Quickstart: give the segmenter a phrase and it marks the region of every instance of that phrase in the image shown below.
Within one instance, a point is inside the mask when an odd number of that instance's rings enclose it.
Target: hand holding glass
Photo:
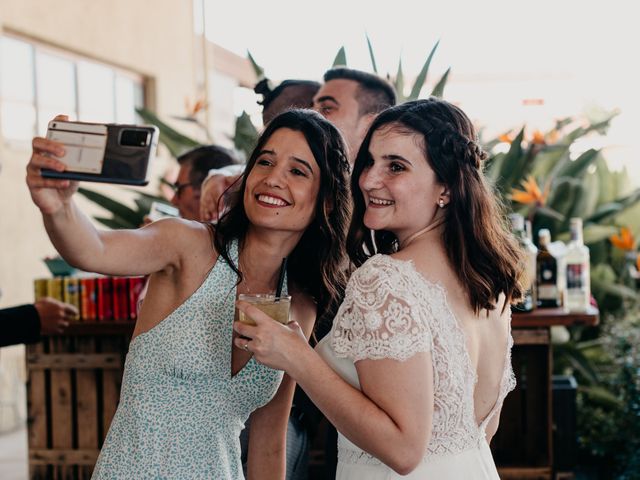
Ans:
[[[253,305],[272,318],[280,323],[285,324],[289,323],[289,316],[291,297],[282,295],[278,297],[271,294],[239,294],[238,300],[244,301]],[[255,321],[243,312],[237,309],[237,317],[240,322],[251,325],[255,325]]]

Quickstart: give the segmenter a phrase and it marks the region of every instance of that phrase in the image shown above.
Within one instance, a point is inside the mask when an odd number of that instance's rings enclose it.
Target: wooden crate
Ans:
[[[64,336],[45,337],[40,343],[28,346],[26,358],[27,370],[29,474],[31,479],[89,479],[118,404],[125,357],[133,325],[126,324],[110,325],[75,324]]]

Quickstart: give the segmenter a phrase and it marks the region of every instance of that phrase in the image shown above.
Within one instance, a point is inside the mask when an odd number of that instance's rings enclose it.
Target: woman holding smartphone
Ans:
[[[291,315],[308,338],[313,328],[316,312],[335,311],[344,279],[341,269],[348,216],[348,167],[343,140],[338,131],[321,116],[311,111],[293,110],[276,117],[263,132],[244,172],[236,199],[217,226],[178,219],[164,219],[137,230],[99,231],[72,201],[77,187],[74,182],[41,178],[40,169],[65,170],[63,145],[41,138],[33,139],[33,153],[27,169],[27,181],[34,203],[40,208],[48,235],[61,255],[71,264],[84,270],[111,275],[150,275],[149,288],[136,325],[126,361],[120,402],[94,471],[94,479],[137,478],[243,479],[238,435],[251,414],[248,478],[284,478],[286,425],[295,383],[286,375],[256,362],[248,350],[233,347],[234,302],[239,293],[274,293],[283,256],[289,258],[285,293],[292,294]]]

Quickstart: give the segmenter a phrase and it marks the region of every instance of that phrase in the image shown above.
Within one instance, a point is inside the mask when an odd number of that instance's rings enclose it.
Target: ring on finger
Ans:
[[[249,352],[249,344],[248,342],[246,343],[242,346],[243,350],[246,350],[244,351]]]

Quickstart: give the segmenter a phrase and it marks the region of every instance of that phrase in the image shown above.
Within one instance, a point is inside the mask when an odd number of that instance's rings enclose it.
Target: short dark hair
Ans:
[[[313,297],[317,303],[318,318],[332,319],[340,304],[346,283],[346,273],[344,269],[346,235],[350,214],[349,179],[350,168],[343,138],[337,128],[318,113],[308,109],[292,109],[280,114],[268,123],[250,157],[245,171],[239,180],[240,186],[233,194],[228,210],[219,220],[215,230],[214,243],[217,251],[236,273],[241,281],[242,275],[238,266],[234,264],[229,253],[231,241],[236,238],[242,244],[250,224],[245,211],[243,198],[246,187],[246,181],[266,143],[276,131],[282,128],[290,129],[303,134],[318,165],[321,173],[320,189],[317,197],[314,217],[289,257],[288,264],[289,279],[300,289]]]
[[[387,81],[377,75],[368,72],[342,67],[337,67],[329,70],[324,74],[324,83],[331,80],[342,79],[351,80],[357,82],[359,86],[356,96],[359,106],[359,114],[360,116],[372,113],[376,114],[396,104],[396,93],[394,87]]]
[[[254,90],[255,93],[262,95],[262,100],[257,102],[262,106],[263,123],[266,124],[272,119],[279,114],[288,109],[295,108],[311,108],[313,105],[313,97],[320,88],[321,84],[315,81],[309,80],[287,79],[282,81],[279,85],[272,89],[268,79],[263,79],[255,85]]]
[[[217,145],[212,144],[199,146],[182,154],[176,158],[180,166],[190,165],[191,169],[189,175],[189,180],[196,188],[200,186],[211,169],[218,169],[230,165],[240,163],[240,159],[234,151]]]
[[[371,255],[366,252],[394,253],[398,246],[397,238],[391,232],[382,230],[375,231],[375,244],[363,219],[366,207],[359,183],[360,177],[372,160],[369,148],[372,136],[378,130],[389,128],[408,136],[407,141],[413,141],[409,136],[418,135],[422,140],[426,161],[435,173],[438,182],[449,187],[450,201],[445,210],[445,220],[442,240],[446,248],[447,256],[467,294],[471,305],[476,313],[483,309],[491,310],[497,305],[499,294],[504,293],[508,302],[520,299],[523,291],[524,254],[506,225],[506,217],[498,196],[493,191],[483,173],[483,162],[487,156],[477,142],[477,135],[471,121],[461,109],[446,101],[432,97],[428,99],[407,102],[383,111],[372,123],[356,158],[351,180],[353,212],[347,243],[348,254],[357,268]]]
[[[265,79],[258,83],[254,88],[254,92],[263,95],[263,100],[258,102],[265,110],[271,104],[273,100],[279,96],[287,87],[296,86],[307,86],[311,88],[319,89],[321,85],[318,81],[306,80],[288,79],[282,81],[279,85],[272,89],[268,85],[268,81]]]

